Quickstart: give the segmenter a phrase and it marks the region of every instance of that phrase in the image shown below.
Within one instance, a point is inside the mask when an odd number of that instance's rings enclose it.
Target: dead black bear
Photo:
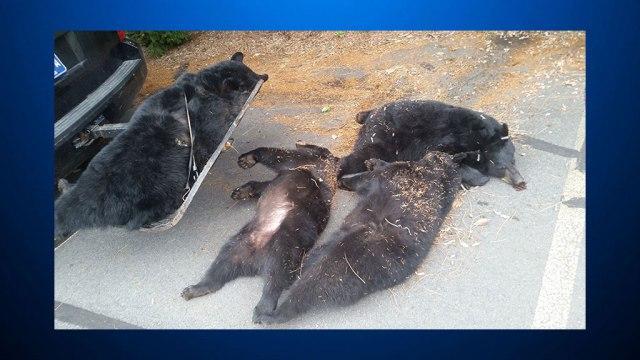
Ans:
[[[526,189],[526,183],[516,168],[514,156],[515,148],[509,137],[507,124],[501,124],[488,115],[472,110],[435,101],[417,101],[405,100],[390,103],[382,107],[367,111],[360,112],[355,118],[358,123],[363,124],[352,153],[343,159],[338,177],[364,171],[364,160],[376,158],[388,161],[420,159],[428,150],[444,151],[450,154],[468,153],[460,168],[463,183],[473,186],[483,185],[489,180],[489,176],[507,179],[516,190]]]
[[[347,175],[341,179],[343,186],[358,193],[361,197],[355,208],[346,218],[340,229],[325,243],[313,248],[305,261],[300,278],[291,286],[289,294],[281,302],[274,312],[258,316],[254,321],[260,323],[277,323],[287,321],[315,307],[350,305],[369,294],[400,284],[413,274],[428,252],[460,186],[458,167],[449,155],[441,152],[429,152],[420,161],[387,163],[381,160],[366,160],[365,165],[372,171]]]
[[[143,102],[134,114],[127,129],[99,152],[91,161],[76,183],[68,188],[55,202],[55,237],[67,235],[79,229],[93,227],[122,226],[132,229],[160,220],[171,214],[181,205],[189,173],[190,149],[191,143],[185,102],[188,102],[189,115],[193,136],[193,147],[195,162],[200,170],[215,149],[258,81],[267,79],[267,75],[258,75],[243,64],[243,53],[235,53],[230,60],[220,62],[195,74],[184,74],[171,86],[153,95]]]
[[[183,290],[182,296],[187,300],[217,291],[226,283],[238,277],[260,275],[266,278],[262,296],[254,311],[254,319],[275,309],[281,293],[291,285],[300,272],[301,263],[305,254],[313,245],[327,224],[332,199],[337,187],[336,176],[339,159],[335,157],[326,149],[311,145],[296,143],[296,150],[290,150],[270,148],[259,148],[240,156],[237,163],[242,167],[248,168],[260,163],[277,172],[277,177],[271,181],[263,182],[251,181],[233,191],[232,197],[237,200],[259,197],[255,215],[223,248],[200,282]]]

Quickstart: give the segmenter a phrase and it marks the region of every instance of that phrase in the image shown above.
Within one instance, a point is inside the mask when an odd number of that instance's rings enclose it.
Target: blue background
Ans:
[[[16,354],[73,356],[88,352],[97,357],[113,357],[133,351],[144,353],[145,357],[171,356],[184,357],[229,355],[235,357],[273,358],[277,353],[300,357],[392,358],[463,355],[477,357],[487,355],[492,358],[566,356],[630,356],[631,346],[638,338],[632,334],[639,322],[637,287],[639,281],[637,225],[638,190],[634,188],[638,162],[639,84],[640,1],[469,1],[465,2],[371,1],[362,2],[328,1],[315,4],[293,1],[274,3],[263,1],[156,1],[5,1],[0,2],[0,17],[3,31],[0,60],[1,78],[0,116],[1,180],[4,197],[0,203],[2,227],[0,246],[2,290],[2,350]],[[245,30],[587,30],[587,331],[321,331],[175,331],[53,332],[53,250],[52,237],[53,189],[53,117],[51,59],[54,30],[99,30],[130,29]]]

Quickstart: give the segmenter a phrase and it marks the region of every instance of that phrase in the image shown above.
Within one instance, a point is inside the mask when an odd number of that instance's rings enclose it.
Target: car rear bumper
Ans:
[[[136,44],[128,43],[121,43],[118,50],[123,59],[122,64],[112,75],[83,101],[54,123],[55,167],[56,179],[66,177],[73,171],[96,154],[108,141],[104,139],[98,139],[88,146],[76,148],[73,143],[74,138],[89,127],[99,117],[104,116],[104,123],[127,122],[132,111],[128,111],[136,96],[142,87],[146,78],[147,72],[146,62],[142,53]]]
[[[106,109],[113,97],[124,89],[126,85],[136,78],[136,72],[139,72],[144,65],[144,61],[141,59],[125,60],[114,73],[100,86],[93,92],[88,97],[55,123],[54,128],[54,142],[56,149],[73,138],[76,134],[87,126],[100,115],[101,112]],[[143,75],[137,78],[143,79]]]

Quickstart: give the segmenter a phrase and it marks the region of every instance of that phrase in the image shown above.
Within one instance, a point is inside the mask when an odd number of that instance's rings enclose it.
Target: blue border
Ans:
[[[492,358],[535,357],[631,356],[625,353],[637,339],[633,334],[639,318],[636,290],[639,279],[637,228],[638,193],[636,189],[639,113],[638,86],[639,82],[640,1],[575,1],[557,0],[438,2],[398,1],[327,1],[315,4],[292,1],[276,3],[261,1],[178,1],[65,1],[1,1],[0,16],[3,32],[0,61],[2,94],[0,139],[3,199],[0,204],[3,234],[0,244],[2,285],[2,350],[30,356],[80,355],[90,353],[97,357],[111,358],[137,351],[147,357],[193,357],[197,355],[272,358],[278,353],[299,357],[379,358],[477,356],[485,354]],[[587,331],[536,332],[532,331],[359,331],[241,332],[235,331],[53,332],[52,180],[53,174],[51,52],[53,31],[65,29],[194,29],[279,30],[489,30],[502,29],[587,30],[587,259]]]

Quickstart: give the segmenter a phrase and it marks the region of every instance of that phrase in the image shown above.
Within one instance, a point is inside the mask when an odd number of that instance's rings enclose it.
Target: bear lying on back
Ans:
[[[267,79],[267,75],[258,75],[242,63],[243,53],[235,53],[230,60],[221,62],[196,74],[184,74],[172,86],[155,94],[143,102],[134,114],[127,129],[99,152],[91,161],[76,183],[63,193],[55,202],[55,237],[71,234],[79,229],[93,227],[122,226],[132,229],[160,220],[171,214],[181,205],[189,175],[190,139],[185,100],[186,96],[194,141],[193,147],[196,164],[200,170],[215,149],[258,81]]]
[[[382,107],[367,111],[360,112],[355,118],[358,123],[363,124],[353,151],[350,155],[344,158],[339,172],[339,176],[365,171],[364,163],[366,159],[377,158],[387,161],[406,160],[418,160],[428,151],[433,150],[442,151],[450,154],[467,153],[474,156],[467,156],[463,162],[460,169],[463,183],[474,186],[483,185],[489,180],[489,176],[501,178],[505,177],[516,190],[526,189],[526,183],[516,168],[514,159],[515,147],[510,139],[507,125],[498,123],[494,118],[480,112],[435,101],[420,101],[404,100],[387,104]]]
[[[333,157],[327,149],[311,145],[296,143],[296,150],[290,150],[270,148],[259,148],[240,156],[237,163],[242,167],[248,168],[260,163],[278,172],[277,177],[271,181],[261,182],[251,181],[236,189],[231,197],[238,200],[259,197],[255,215],[223,248],[201,281],[183,290],[182,296],[187,300],[217,291],[226,283],[238,277],[261,275],[265,280],[262,297],[254,311],[254,319],[275,309],[281,293],[292,284],[299,272],[303,256],[313,245],[327,224],[332,199],[337,186],[335,181],[338,163],[338,158]]]
[[[285,322],[316,307],[349,305],[370,294],[400,284],[412,275],[426,256],[435,237],[451,206],[460,183],[457,167],[450,155],[439,152],[429,152],[424,158],[416,162],[403,162],[389,163],[379,160],[366,160],[366,164],[372,171],[344,176],[341,185],[357,192],[361,197],[353,211],[348,215],[340,228],[327,242],[312,249],[303,266],[301,276],[291,287],[289,294],[282,301],[274,312],[258,316],[255,321],[261,323],[274,323]]]

